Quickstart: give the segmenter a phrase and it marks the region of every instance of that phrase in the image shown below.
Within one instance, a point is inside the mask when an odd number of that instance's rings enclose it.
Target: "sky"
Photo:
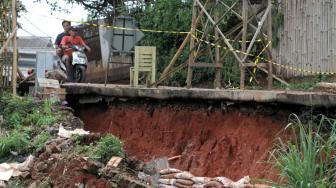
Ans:
[[[75,21],[87,20],[87,11],[84,10],[84,8],[78,5],[67,5],[61,0],[58,1],[61,6],[68,7],[70,6],[71,13],[67,14],[63,12],[52,12],[50,7],[44,2],[38,3],[34,3],[34,0],[22,0],[22,3],[25,5],[28,12],[24,13],[19,13],[22,15],[18,20],[22,27],[18,32],[18,36],[33,36],[52,37],[53,43],[59,32],[60,34],[63,30],[61,23],[63,19]],[[72,23],[72,25],[77,25],[77,23]]]

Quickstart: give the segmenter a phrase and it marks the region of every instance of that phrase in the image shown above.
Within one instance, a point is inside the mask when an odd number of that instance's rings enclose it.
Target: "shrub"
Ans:
[[[0,137],[0,158],[6,157],[9,156],[11,151],[16,152],[19,154],[22,154],[26,152],[28,148],[30,135],[29,137],[29,132],[22,130],[14,130],[7,135],[9,136],[4,136]]]
[[[107,134],[98,141],[96,151],[96,157],[100,159],[101,161],[105,163],[113,156],[118,156],[123,157],[124,153],[123,152],[123,144],[121,140],[115,136],[111,134]]]
[[[42,151],[43,147],[44,149],[45,143],[49,140],[51,140],[53,136],[48,132],[42,132],[41,134],[37,135],[34,139],[33,144],[34,148],[38,151]]]
[[[304,188],[309,187],[335,187],[336,185],[334,182],[336,165],[335,157],[336,135],[336,121],[325,117],[326,116],[319,116],[316,123],[311,122],[306,125],[303,124],[296,115],[291,115],[289,127],[293,128],[293,139],[286,142],[284,140],[280,139],[272,155],[275,160],[275,166],[279,169],[281,178],[285,185],[279,185],[279,187],[291,187],[295,188],[300,187]]]
[[[111,134],[107,134],[99,139],[98,141],[93,142],[88,145],[81,145],[83,140],[83,136],[73,136],[72,138],[76,144],[75,151],[76,154],[83,154],[93,159],[95,159],[99,160],[105,163],[109,161],[112,156],[118,156],[123,157],[124,155],[123,148],[123,144],[120,139],[115,136]]]
[[[31,97],[23,98],[18,97],[14,97],[10,94],[6,93],[2,93],[0,101],[0,115],[3,115],[4,119],[4,125],[11,129],[22,126],[38,125],[36,126],[50,125],[54,124],[57,120],[56,116],[52,112],[52,102],[47,100],[43,102],[43,105],[39,105],[35,103]]]

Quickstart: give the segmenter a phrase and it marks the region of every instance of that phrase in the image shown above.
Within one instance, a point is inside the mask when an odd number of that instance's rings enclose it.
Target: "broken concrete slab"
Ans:
[[[114,168],[118,167],[118,166],[122,160],[122,158],[120,157],[113,156],[108,162],[106,166],[110,168]]]
[[[247,102],[270,103],[280,103],[298,105],[321,107],[336,107],[336,94],[321,92],[316,92],[277,90],[233,90],[211,89],[192,88],[192,89],[173,87],[145,88],[136,88],[125,85],[114,85],[110,84],[105,86],[104,84],[76,83],[67,83],[60,86],[66,89],[67,94],[71,94],[76,95],[80,98],[89,95],[109,97],[134,98],[146,98],[163,100],[174,99],[190,99],[213,100],[222,100],[236,102]]]

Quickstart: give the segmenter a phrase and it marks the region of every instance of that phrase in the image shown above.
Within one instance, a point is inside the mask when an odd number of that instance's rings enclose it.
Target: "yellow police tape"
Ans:
[[[241,43],[244,41],[238,40],[227,39],[229,40],[227,41],[233,42],[237,42]],[[205,34],[204,33],[204,32],[197,29],[196,30],[196,34],[195,34],[197,37],[197,33]],[[216,39],[216,37],[212,35],[208,34],[206,35],[209,36],[212,38]],[[259,39],[254,42],[260,42],[264,41],[261,39]],[[252,42],[250,41],[246,41],[246,43]]]
[[[268,42],[268,43],[264,48],[258,55],[256,58],[256,59],[254,63],[255,67],[254,65],[253,73],[255,76],[256,73],[256,69],[258,68],[256,68],[259,62],[260,57],[264,51],[268,48],[271,43],[271,41]],[[250,84],[252,82],[253,78],[253,76],[251,76],[249,80]]]
[[[299,68],[293,67],[286,65],[281,64],[264,58],[259,56],[267,49],[270,44],[270,42],[268,43],[258,56],[257,56],[253,54],[248,54],[245,52],[238,50],[230,50],[229,48],[203,40],[198,38],[194,35],[193,34],[191,35],[196,41],[200,41],[217,48],[224,48],[222,49],[233,51],[237,53],[243,54],[251,57],[255,57],[256,59],[254,63],[255,63],[255,67],[257,67],[257,65],[260,61],[261,60],[265,62],[266,63],[271,63],[274,65],[288,70],[297,71],[310,74],[317,75],[332,75],[336,74],[336,72],[330,72],[314,71],[306,70]]]
[[[180,34],[187,34],[191,32],[183,32],[175,31],[161,30],[145,29],[126,28],[124,27],[115,26],[111,25],[113,26],[102,24],[96,24],[85,22],[75,22],[78,23],[85,25],[97,27],[101,26],[103,27],[115,29],[122,30],[135,31],[139,31],[155,33],[163,33]]]

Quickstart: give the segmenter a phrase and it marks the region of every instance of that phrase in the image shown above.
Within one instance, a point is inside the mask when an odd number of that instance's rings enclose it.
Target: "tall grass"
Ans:
[[[330,119],[322,115],[319,116],[311,122],[304,125],[296,115],[291,115],[289,125],[285,128],[291,128],[293,132],[292,138],[288,141],[286,141],[280,138],[278,143],[272,153],[272,156],[275,162],[275,167],[280,171],[281,185],[275,185],[278,187],[309,188],[313,188],[336,187],[335,178],[336,163],[335,159],[336,139],[336,122],[334,119]]]

